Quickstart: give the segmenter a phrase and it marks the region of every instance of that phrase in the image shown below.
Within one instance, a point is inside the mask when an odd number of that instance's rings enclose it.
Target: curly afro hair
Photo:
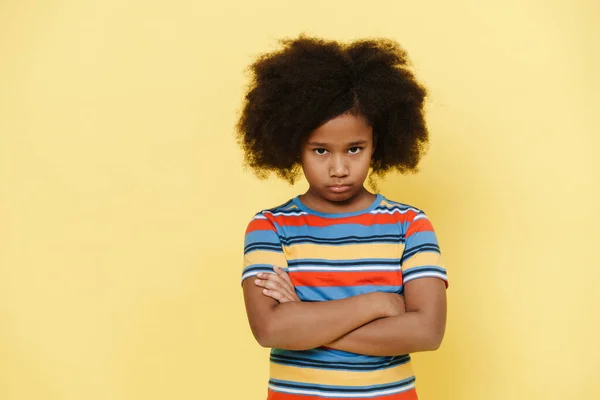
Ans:
[[[410,70],[406,52],[397,42],[386,39],[365,39],[346,44],[301,35],[298,39],[281,39],[282,49],[259,56],[250,68],[253,75],[237,126],[237,138],[245,154],[245,163],[262,179],[272,171],[292,184],[300,171],[300,153],[302,144],[312,131],[329,120],[346,113],[364,117],[372,128],[377,141],[371,163],[372,173],[381,176],[392,169],[401,172],[415,172],[428,143],[428,133],[423,111],[426,90],[416,79]]]

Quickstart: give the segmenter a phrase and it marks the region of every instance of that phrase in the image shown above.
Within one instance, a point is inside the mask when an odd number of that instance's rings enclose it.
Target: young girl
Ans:
[[[380,176],[391,170],[414,171],[429,139],[423,114],[423,103],[426,93],[408,68],[406,54],[398,44],[389,40],[366,40],[345,44],[301,36],[293,40],[284,40],[280,50],[261,56],[252,66],[253,78],[238,126],[238,138],[244,150],[247,164],[263,178],[271,171],[292,183],[302,169],[309,186],[308,191],[279,206],[259,212],[250,222],[246,232],[242,281],[246,309],[251,329],[260,345],[271,348],[268,400],[360,399],[401,400],[417,399],[409,353],[434,350],[440,346],[445,328],[447,279],[436,237],[431,224],[423,211],[370,192],[364,184],[370,173]]]

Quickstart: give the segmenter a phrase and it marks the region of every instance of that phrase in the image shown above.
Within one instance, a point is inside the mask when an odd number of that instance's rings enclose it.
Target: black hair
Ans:
[[[237,126],[237,137],[244,151],[246,164],[260,177],[266,177],[271,171],[292,183],[298,175],[301,146],[312,131],[327,121],[346,113],[363,116],[372,128],[377,141],[371,164],[372,172],[380,177],[392,169],[401,172],[414,172],[428,142],[428,133],[423,111],[426,89],[418,82],[410,69],[406,52],[397,42],[387,39],[364,39],[345,44],[301,35],[297,38],[280,40],[282,48],[262,55],[251,66],[252,77]]]

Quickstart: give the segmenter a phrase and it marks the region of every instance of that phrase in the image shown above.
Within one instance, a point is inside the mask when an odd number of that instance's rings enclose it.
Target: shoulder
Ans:
[[[425,217],[425,212],[421,209],[415,206],[408,204],[389,199],[382,195],[382,199],[379,205],[375,208],[374,212],[384,214],[388,214],[395,215],[400,221],[405,222],[410,222],[417,219]]]
[[[253,219],[265,219],[273,221],[278,217],[284,216],[297,215],[302,212],[292,198],[285,202],[276,206],[264,209],[258,212],[254,215]]]
[[[256,212],[249,222],[247,231],[258,229],[269,229],[273,230],[276,226],[278,217],[292,215],[297,215],[301,212],[293,200],[294,199],[290,199],[284,203]]]
[[[401,227],[402,234],[415,245],[423,241],[429,243],[434,243],[437,247],[437,239],[433,225],[426,213],[421,209],[411,205],[390,200],[384,198],[380,206],[384,210],[389,210],[389,212],[397,212],[398,216],[395,220]]]
[[[300,213],[301,211],[298,207],[293,198],[282,204],[269,208],[261,210],[257,215],[262,215],[266,217],[273,216],[283,215],[296,214]]]

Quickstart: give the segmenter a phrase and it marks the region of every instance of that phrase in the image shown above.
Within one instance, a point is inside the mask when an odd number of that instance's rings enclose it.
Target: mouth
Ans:
[[[351,189],[351,185],[332,185],[327,187],[331,192],[338,193],[343,193]]]

